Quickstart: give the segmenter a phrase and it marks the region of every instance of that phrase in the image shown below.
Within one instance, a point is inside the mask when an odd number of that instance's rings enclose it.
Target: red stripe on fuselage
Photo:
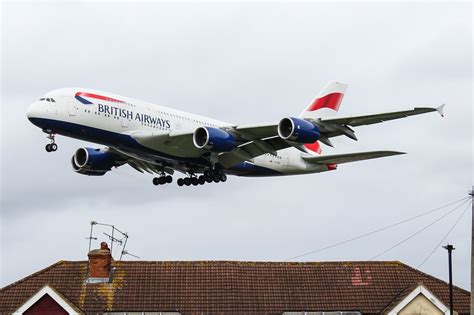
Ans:
[[[100,95],[86,92],[78,92],[74,95],[77,96],[88,97],[97,99],[107,101],[113,102],[124,103],[124,102],[113,98]]]
[[[311,105],[307,111],[314,111],[323,108],[329,108],[338,111],[340,105],[342,101],[344,94],[340,93],[331,93],[327,95],[320,98],[317,98]]]

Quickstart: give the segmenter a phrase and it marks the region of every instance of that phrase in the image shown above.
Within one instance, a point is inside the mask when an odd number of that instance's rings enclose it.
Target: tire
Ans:
[[[205,180],[207,183],[211,183],[213,181],[211,177],[210,176],[206,176],[205,179]]]
[[[200,185],[201,185],[205,184],[206,180],[205,182],[205,177],[201,175],[200,177],[199,175],[198,181]]]
[[[52,152],[53,152],[57,151],[58,147],[59,146],[55,143],[51,143],[53,144],[50,144],[50,148]]]
[[[152,181],[155,186],[159,185],[160,183],[159,184],[159,179],[160,178],[156,177],[152,179],[154,180]]]
[[[184,180],[181,178],[180,177],[177,181],[177,185],[181,187],[182,186],[184,185]]]
[[[51,145],[49,144],[48,143],[45,147],[45,149],[47,152],[51,152]]]
[[[221,182],[225,182],[227,180],[227,176],[225,174],[221,174],[220,176],[220,180]]]
[[[165,184],[166,182],[166,178],[164,177],[159,177],[158,179],[158,183],[161,185]]]
[[[215,183],[219,183],[220,179],[219,176],[217,176],[213,178],[213,180]]]
[[[184,178],[184,185],[188,186],[191,185],[191,180],[188,176],[187,178]]]
[[[191,182],[193,186],[197,186],[199,183],[199,182],[198,178],[194,177],[192,179],[191,177]]]
[[[172,183],[173,179],[173,177],[171,176],[166,176],[166,183]]]

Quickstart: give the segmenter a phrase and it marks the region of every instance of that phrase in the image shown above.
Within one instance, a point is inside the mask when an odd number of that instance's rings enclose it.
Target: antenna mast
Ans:
[[[110,234],[103,232],[103,234],[109,238],[110,242],[110,250],[112,254],[113,244],[116,243],[119,247],[123,245],[120,256],[120,261],[124,255],[128,255],[132,256],[136,258],[140,258],[140,257],[132,254],[127,251],[126,247],[129,236],[127,232],[123,232],[114,225],[105,223],[100,223],[96,221],[90,221],[90,232],[89,237],[85,238],[89,240],[89,253],[91,250],[92,244],[92,240],[97,240],[98,238],[93,236],[93,229],[95,225],[105,226],[111,228],[111,232]],[[120,239],[116,237],[116,232],[122,236]]]
[[[472,210],[471,214],[472,218],[471,227],[471,286],[470,313],[474,315],[474,262],[474,186],[472,186],[472,188],[469,194],[471,197],[471,204]]]

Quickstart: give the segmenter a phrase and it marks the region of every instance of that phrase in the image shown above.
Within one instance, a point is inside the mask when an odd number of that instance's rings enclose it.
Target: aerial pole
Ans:
[[[446,246],[442,246],[448,251],[449,274],[449,298],[450,306],[449,304],[450,310],[450,315],[454,315],[453,308],[453,292],[452,273],[452,251],[455,249],[453,245],[447,244]]]
[[[471,215],[472,219],[471,226],[471,283],[470,310],[470,314],[474,314],[474,292],[473,294],[474,288],[474,186],[473,186],[469,194],[471,197],[471,204],[472,210]]]

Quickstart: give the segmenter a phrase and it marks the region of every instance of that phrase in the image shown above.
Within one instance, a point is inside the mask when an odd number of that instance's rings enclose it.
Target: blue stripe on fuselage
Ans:
[[[283,175],[283,173],[277,171],[272,169],[256,165],[250,162],[245,161],[237,164],[228,169],[231,172],[235,172],[236,175],[243,176],[274,176]]]
[[[88,105],[93,104],[93,103],[89,101],[78,95],[76,95],[75,98],[82,103],[86,105]]]

